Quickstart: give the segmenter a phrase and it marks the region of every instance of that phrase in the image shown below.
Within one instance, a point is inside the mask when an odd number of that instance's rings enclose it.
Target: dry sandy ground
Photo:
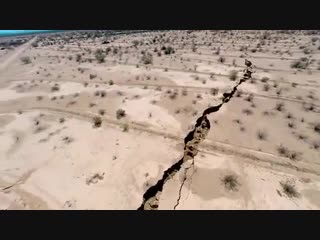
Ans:
[[[216,113],[209,115],[211,128],[192,164],[185,164],[180,171],[164,184],[157,209],[320,209],[320,124],[320,73],[319,69],[320,55],[318,35],[308,35],[302,32],[293,34],[259,31],[166,31],[112,36],[108,38],[110,43],[102,44],[104,38],[73,39],[58,45],[65,35],[33,40],[1,56],[0,75],[0,209],[137,209],[143,201],[143,194],[160,179],[165,171],[183,156],[184,139],[204,110],[221,102],[222,93],[231,90],[238,80],[244,67],[244,56],[254,64],[253,80],[242,83],[237,94]],[[310,63],[306,69],[296,69],[291,67],[292,62],[305,56]],[[101,64],[95,58],[95,51],[100,48],[105,52],[107,48],[111,49]],[[153,54],[152,63],[146,65],[141,62],[143,51]],[[164,46],[172,46],[176,52],[167,55],[160,49]],[[100,127],[94,127],[93,118],[100,115],[102,123]],[[31,63],[25,64],[20,61],[21,56],[30,56]],[[230,70],[237,71],[237,81],[230,80]],[[120,109],[125,110],[125,116],[119,118],[116,113]],[[44,44],[52,39],[57,42],[51,45]],[[81,54],[81,60],[76,62],[77,54]],[[32,43],[37,41],[39,47],[33,47]],[[242,45],[248,49],[240,51]],[[136,48],[134,40],[138,41]]]

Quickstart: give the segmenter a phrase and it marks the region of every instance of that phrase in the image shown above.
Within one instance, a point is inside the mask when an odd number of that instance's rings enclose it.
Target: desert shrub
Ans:
[[[58,98],[55,96],[54,96],[50,99],[53,101],[54,101]]]
[[[76,54],[76,61],[79,62],[81,61],[82,55],[80,54]]]
[[[68,56],[68,58],[70,61],[74,58],[72,56]]]
[[[267,77],[263,77],[261,80],[261,82],[265,83],[270,79]]]
[[[88,83],[86,81],[84,84],[84,87],[87,87],[88,85]]]
[[[106,95],[106,91],[102,90],[104,91],[100,91],[100,95],[103,99]]]
[[[178,94],[178,92],[174,91],[176,92],[171,93],[169,96],[169,97],[171,100],[175,100],[177,98]]]
[[[43,98],[43,96],[37,96],[37,101],[41,101]]]
[[[89,106],[91,108],[97,105],[94,103],[90,103]]]
[[[108,81],[109,85],[113,85],[114,84],[113,80],[109,80],[109,83]]]
[[[30,45],[35,48],[38,47],[38,42],[34,42]]]
[[[133,40],[132,43],[134,47],[137,47],[139,45],[139,41],[137,40]]]
[[[65,117],[64,119],[63,117],[59,119],[59,123],[64,123],[65,121]]]
[[[269,91],[270,87],[270,85],[266,83],[266,84],[263,85],[263,90],[265,91]]]
[[[152,64],[153,60],[152,54],[148,53],[147,53],[143,54],[143,55],[141,59],[141,61],[145,64]]]
[[[95,74],[90,74],[89,77],[90,80],[96,78],[98,76]]]
[[[167,47],[166,48],[164,51],[165,54],[168,55],[175,53],[175,49],[174,51],[173,47],[169,46]]]
[[[182,90],[182,95],[185,96],[189,95],[188,94],[187,90],[185,89]]]
[[[252,102],[253,98],[253,94],[249,94],[245,99],[246,101],[251,102]]]
[[[161,86],[157,86],[155,89],[155,90],[160,91],[162,90],[162,87]]]
[[[319,134],[320,134],[320,123],[316,123],[314,126],[314,131]]]
[[[276,92],[277,95],[280,96],[282,92],[282,89],[278,89]]]
[[[266,132],[261,130],[258,130],[257,132],[257,136],[259,140],[266,140],[267,136]]]
[[[126,123],[122,124],[123,133],[124,132],[128,132],[129,130],[129,125]]]
[[[218,62],[223,63],[224,63],[226,59],[224,58],[226,57],[221,56],[218,58]]]
[[[294,122],[289,122],[288,125],[289,128],[295,128],[295,126]]]
[[[31,62],[31,58],[28,56],[24,56],[20,58],[21,62],[24,64],[30,64]]]
[[[277,103],[275,109],[280,112],[282,112],[284,109],[284,104],[282,103]]]
[[[237,78],[237,73],[239,73],[235,70],[231,70],[233,71],[230,71],[229,75],[229,79],[232,81],[235,81]]]
[[[255,84],[256,82],[257,81],[253,78],[251,78],[250,81],[250,83]]]
[[[280,184],[282,188],[283,193],[288,197],[291,198],[295,198],[299,197],[300,194],[297,191],[295,186],[293,182],[286,180],[288,181],[282,182],[280,182]]]
[[[241,97],[243,93],[241,89],[239,89],[236,93],[236,97]]]
[[[215,53],[217,55],[221,54],[220,53],[220,47],[218,47]]]
[[[101,115],[104,115],[105,114],[105,110],[101,109],[97,112]]]
[[[286,118],[290,119],[294,117],[293,116],[291,113],[288,113],[286,116]]]
[[[305,140],[308,138],[306,136],[302,134],[298,134],[297,136],[299,140]]]
[[[309,63],[307,58],[301,58],[298,60],[296,60],[291,63],[291,68],[302,69],[306,69]]]
[[[51,87],[51,92],[59,91],[60,89],[59,85],[55,85]]]
[[[93,121],[93,127],[97,128],[100,127],[101,127],[102,122],[102,118],[99,116],[94,116]]]
[[[291,85],[292,87],[296,87],[297,85],[297,83],[292,83]]]
[[[168,68],[165,68],[164,71],[167,72],[168,72]]]
[[[95,57],[98,62],[99,63],[103,63],[105,60],[105,56],[102,51],[101,49],[97,49],[96,54],[95,52]]]
[[[279,145],[277,148],[277,152],[282,156],[288,156],[289,152],[288,148],[284,147],[283,145]]]
[[[235,119],[232,121],[238,124],[242,124],[241,120],[239,119]]]
[[[125,110],[121,109],[118,109],[116,112],[116,116],[118,120],[126,116]]]
[[[210,91],[210,93],[214,96],[218,94],[219,90],[218,88],[211,88]]]
[[[237,176],[231,174],[224,176],[221,180],[223,185],[224,185],[225,188],[229,191],[237,191],[240,184],[239,184]]]
[[[206,84],[206,80],[203,80],[202,83],[205,84]]]
[[[253,114],[252,110],[248,109],[246,109],[242,110],[243,113],[247,115],[252,115]]]
[[[306,54],[310,54],[311,52],[311,50],[307,48],[304,48],[303,53]]]
[[[316,150],[318,150],[320,147],[320,142],[318,142],[314,141],[312,144],[312,148]]]

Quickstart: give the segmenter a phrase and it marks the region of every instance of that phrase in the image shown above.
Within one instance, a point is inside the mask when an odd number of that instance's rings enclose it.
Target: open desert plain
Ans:
[[[198,209],[204,210],[235,209],[320,209],[320,31],[207,31],[72,31],[29,36],[26,42],[10,48],[2,47],[0,51],[0,210],[49,209],[175,210]]]

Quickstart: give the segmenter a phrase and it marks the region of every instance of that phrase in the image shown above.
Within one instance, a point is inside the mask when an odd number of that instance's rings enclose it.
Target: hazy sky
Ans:
[[[13,34],[26,33],[31,32],[29,33],[35,32],[39,32],[48,31],[50,30],[0,30],[0,35]]]

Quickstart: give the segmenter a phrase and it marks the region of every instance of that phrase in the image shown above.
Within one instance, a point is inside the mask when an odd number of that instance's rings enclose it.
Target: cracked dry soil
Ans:
[[[210,129],[210,122],[206,116],[212,113],[218,112],[221,107],[225,103],[229,102],[236,92],[239,85],[251,78],[251,75],[253,71],[252,63],[245,58],[245,67],[243,76],[235,86],[231,92],[227,92],[223,94],[222,102],[218,105],[207,108],[203,113],[197,120],[194,129],[188,133],[184,140],[184,153],[182,158],[177,162],[167,169],[164,173],[161,179],[154,185],[147,189],[147,190],[143,195],[143,202],[137,210],[158,210],[160,196],[164,187],[165,183],[169,180],[182,168],[183,164],[187,162],[192,161],[192,163],[190,167],[185,169],[184,178],[179,190],[179,196],[174,207],[175,210],[178,205],[181,197],[181,191],[183,186],[186,179],[186,173],[189,168],[194,164],[194,158],[197,154],[199,145],[206,137]]]

